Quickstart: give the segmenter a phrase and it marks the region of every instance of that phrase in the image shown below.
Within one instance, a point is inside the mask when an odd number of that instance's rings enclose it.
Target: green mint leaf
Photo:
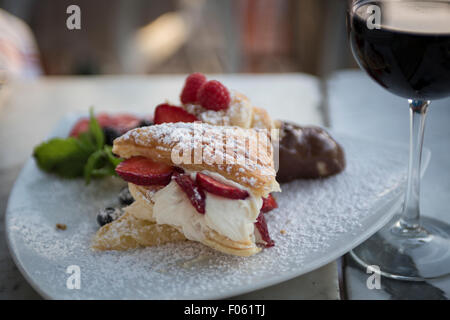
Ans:
[[[86,185],[90,183],[92,177],[100,177],[111,176],[116,175],[115,169],[118,164],[123,161],[123,159],[115,157],[112,152],[111,146],[105,145],[102,150],[98,150],[91,154],[88,160],[84,169],[84,174]]]
[[[81,148],[83,148],[87,152],[92,153],[96,151],[97,149],[97,147],[95,139],[91,133],[89,132],[84,132],[79,135],[78,138],[77,138]]]
[[[107,164],[105,167],[98,169],[94,169],[92,172],[92,176],[95,177],[102,177],[111,176],[115,175],[115,169],[111,164]]]
[[[104,151],[102,150],[98,150],[91,154],[87,160],[86,164],[84,167],[84,177],[87,185],[88,184],[89,184],[93,175],[94,170],[99,169],[105,164],[106,157]]]
[[[63,177],[72,178],[83,175],[84,166],[91,152],[83,147],[76,138],[68,138],[64,139],[58,138],[54,138],[35,147],[33,154],[38,166],[43,170],[49,172],[53,172]]]
[[[93,109],[91,106],[90,110],[90,114],[89,131],[92,135],[94,138],[96,143],[97,149],[98,150],[102,149],[105,143],[105,139],[103,131],[99,124],[94,115]]]
[[[59,138],[55,138],[41,144],[36,147],[33,154],[39,167],[43,170],[49,172],[53,172],[61,176],[70,178],[84,175],[87,185],[93,177],[102,177],[116,175],[115,168],[123,159],[116,157],[112,152],[112,147],[105,144],[105,139],[103,130],[94,115],[93,108],[90,111],[89,130],[80,134],[77,138],[71,137],[65,139]]]
[[[114,170],[116,166],[121,163],[124,159],[116,157],[112,152],[112,147],[108,145],[105,145],[104,148],[104,150],[110,163],[113,166]]]

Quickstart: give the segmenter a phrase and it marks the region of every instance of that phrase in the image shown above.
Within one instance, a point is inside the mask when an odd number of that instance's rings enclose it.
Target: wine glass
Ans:
[[[371,265],[378,266],[382,275],[395,279],[421,281],[442,276],[450,273],[450,226],[444,222],[421,216],[419,203],[420,187],[421,160],[425,121],[430,100],[450,96],[450,0],[439,1],[409,0],[354,0],[349,2],[347,14],[347,27],[349,40],[352,52],[360,67],[368,73],[370,77],[387,90],[408,100],[410,113],[410,146],[407,185],[402,209],[389,224],[365,242],[351,251],[352,257],[360,264],[366,268]]]

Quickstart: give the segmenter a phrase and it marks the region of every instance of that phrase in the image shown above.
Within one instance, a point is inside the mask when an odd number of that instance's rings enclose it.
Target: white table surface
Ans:
[[[96,111],[116,112],[121,111],[152,114],[155,106],[167,100],[176,104],[185,76],[107,76],[103,77],[44,77],[37,80],[12,83],[7,85],[0,90],[0,145],[2,149],[0,156],[0,218],[3,217],[10,188],[24,162],[30,155],[34,146],[43,140],[55,124],[68,112],[86,112],[89,106],[94,106]],[[278,75],[231,75],[209,76],[221,81],[231,89],[235,89],[247,95],[255,105],[266,108],[274,119],[287,119],[303,124],[323,125],[322,104],[322,95],[319,82],[316,78],[301,74],[282,74]],[[313,272],[274,286],[243,295],[235,298],[242,299],[339,299],[339,290],[336,263],[332,263]],[[22,277],[9,256],[4,239],[3,222],[0,226],[0,299],[40,298]]]

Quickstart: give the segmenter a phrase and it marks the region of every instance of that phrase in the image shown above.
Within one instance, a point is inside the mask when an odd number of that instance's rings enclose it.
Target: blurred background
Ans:
[[[31,78],[41,75],[94,75],[117,74],[188,73],[195,71],[210,73],[258,73],[303,72],[324,77],[336,69],[356,67],[347,44],[345,26],[345,0],[114,0],[0,0],[0,68],[7,77]],[[66,21],[70,14],[66,13],[67,7],[74,4],[81,8],[81,29],[68,30]]]

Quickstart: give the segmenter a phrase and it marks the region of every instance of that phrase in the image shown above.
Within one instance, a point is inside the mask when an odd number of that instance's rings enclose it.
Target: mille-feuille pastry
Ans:
[[[233,91],[229,91],[223,84],[218,81],[214,80],[207,81],[206,77],[200,73],[193,73],[187,77],[180,98],[183,108],[188,112],[196,117],[200,121],[214,125],[229,126],[238,126],[242,128],[252,128],[271,129],[275,128],[275,124],[265,110],[253,106],[248,98],[239,92]]]
[[[116,168],[116,172],[129,183],[129,189],[135,200],[133,204],[126,208],[124,216],[100,229],[94,238],[93,247],[102,250],[121,250],[187,239],[200,242],[214,249],[229,254],[241,256],[250,256],[262,250],[256,243],[269,247],[273,245],[264,218],[264,214],[271,199],[270,193],[280,189],[275,177],[271,144],[265,133],[258,130],[233,127],[216,126],[200,123],[184,123],[178,122],[133,129],[114,141],[113,152],[126,160]]]

